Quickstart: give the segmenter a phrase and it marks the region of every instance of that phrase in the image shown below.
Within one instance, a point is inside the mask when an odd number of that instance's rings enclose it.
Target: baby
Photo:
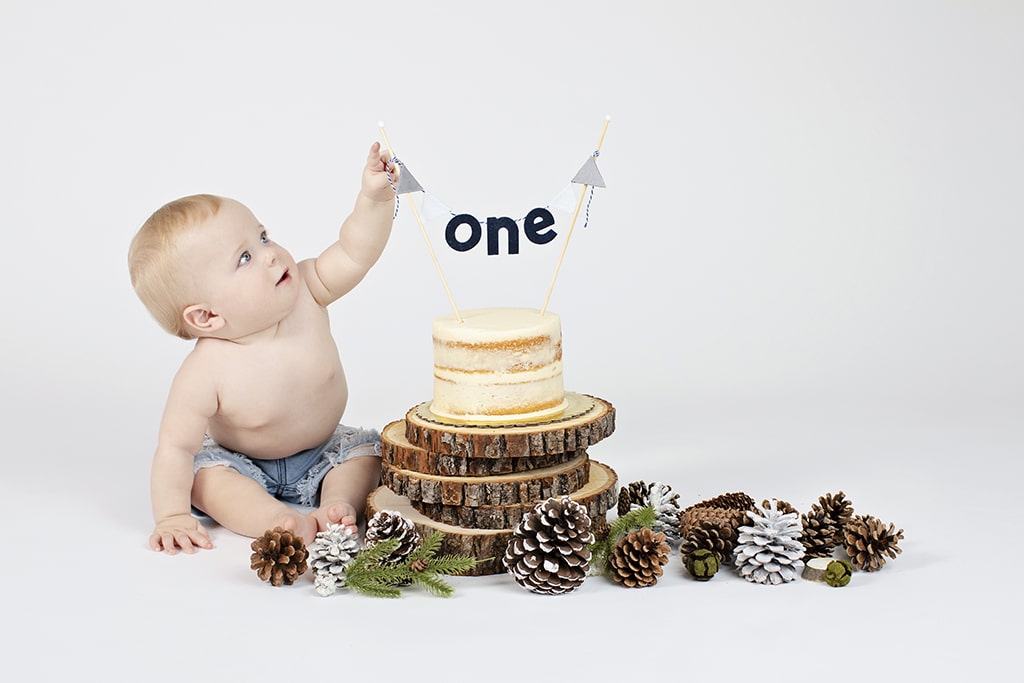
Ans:
[[[354,209],[340,228],[338,240],[316,258],[298,262],[272,239],[250,210],[235,200],[207,195],[188,196],[165,205],[146,221],[130,245],[129,262],[132,283],[141,300],[164,328],[180,337],[197,341],[173,380],[161,422],[151,476],[151,496],[155,527],[148,545],[169,554],[213,547],[207,532],[191,512],[192,505],[229,530],[254,538],[276,525],[294,531],[308,543],[330,523],[356,528],[368,493],[380,482],[380,441],[377,432],[338,425],[348,401],[346,381],[325,308],[353,288],[379,258],[391,233],[395,195],[387,176],[388,159],[376,142],[370,150]],[[314,507],[308,514],[284,501]]]

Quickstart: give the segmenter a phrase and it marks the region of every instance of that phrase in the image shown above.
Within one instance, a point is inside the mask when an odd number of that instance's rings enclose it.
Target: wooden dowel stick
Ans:
[[[450,303],[457,321],[462,324],[463,320],[457,306],[438,259],[429,239],[425,226],[416,206],[414,200],[410,197],[408,202],[410,206],[420,230],[422,236]],[[395,158],[397,157],[381,122],[378,126],[387,149],[389,158]]]
[[[584,184],[583,189],[576,205],[566,237],[563,243],[553,276],[549,285],[540,314],[545,315],[553,289],[559,273],[566,251],[570,239],[585,197],[590,185]],[[610,116],[606,116],[604,124],[596,147],[594,152],[599,152],[603,142],[610,120]]]

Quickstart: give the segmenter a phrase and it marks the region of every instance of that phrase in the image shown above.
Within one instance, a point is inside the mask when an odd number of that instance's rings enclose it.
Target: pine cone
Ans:
[[[263,581],[269,581],[273,586],[292,585],[298,577],[308,569],[306,548],[302,539],[291,532],[280,527],[266,531],[264,535],[252,541],[251,567]]]
[[[803,529],[801,540],[805,548],[805,557],[830,557],[835,547],[843,543],[843,528],[851,518],[852,506],[845,498],[845,494],[841,491],[837,494],[827,493],[818,500],[807,513],[801,516],[801,525]]]
[[[823,496],[819,497],[819,504],[826,516],[830,519],[841,529],[852,518],[853,512],[853,508],[851,502],[847,500],[843,491],[839,491],[837,494],[827,493]]]
[[[646,528],[641,528],[629,532],[617,542],[609,557],[609,564],[613,579],[618,583],[627,587],[645,587],[655,584],[663,572],[662,568],[669,560],[670,547],[665,534]]]
[[[798,513],[798,511],[788,502],[778,499],[764,499],[760,506],[765,510],[772,509],[772,504],[775,503],[775,509],[784,513]]]
[[[697,581],[708,581],[716,574],[720,566],[720,562],[716,556],[712,551],[703,548],[695,550],[683,558],[686,569]]]
[[[642,481],[633,481],[626,486],[620,488],[619,492],[617,509],[619,517],[623,516],[631,510],[633,506],[644,507],[650,491],[650,486],[646,483]]]
[[[678,500],[679,494],[673,491],[669,485],[658,482],[647,483],[642,481],[636,481],[620,489],[618,505],[619,516],[623,516],[632,510],[647,507],[653,508],[655,515],[653,530],[665,534],[669,542],[676,542],[680,540],[679,521],[681,510]]]
[[[767,584],[779,584],[794,580],[803,566],[803,547],[799,540],[801,530],[796,513],[783,513],[773,507],[761,514],[754,510],[747,513],[753,525],[741,526],[734,553],[734,562],[741,576],[752,582]]]
[[[719,495],[714,498],[698,503],[690,507],[710,507],[743,510],[755,509],[756,503],[750,496],[742,492],[733,492]]]
[[[503,564],[519,584],[533,592],[545,594],[559,594],[569,592],[579,587],[588,573],[591,556],[589,545],[594,542],[590,518],[585,507],[566,496],[549,498],[537,504],[532,511],[526,513],[514,530],[503,558]]]
[[[591,530],[594,535],[595,541],[598,542],[604,541],[608,536],[610,532],[610,524],[605,515],[601,515],[592,517],[592,523]]]
[[[844,547],[855,568],[867,571],[875,571],[884,566],[887,556],[892,559],[902,552],[897,543],[903,539],[903,529],[896,530],[892,522],[888,525],[869,515],[859,515],[852,518],[845,526],[843,531]]]
[[[314,571],[314,586],[318,594],[325,596],[333,594],[338,588],[345,586],[344,569],[359,554],[360,546],[357,536],[347,527],[333,523],[324,531],[318,532],[314,541],[310,548],[310,563]]]
[[[397,512],[386,510],[380,510],[367,523],[365,538],[366,547],[371,547],[383,541],[396,538],[399,540],[399,546],[381,563],[399,563],[421,546],[421,536],[413,523]]]
[[[696,525],[690,527],[686,537],[682,540],[679,550],[684,562],[697,550],[707,550],[713,553],[719,564],[728,564],[732,556],[738,533],[730,526],[722,526],[710,521],[702,521]]]
[[[689,534],[691,530],[699,526],[704,521],[723,529],[732,529],[735,533],[741,525],[746,523],[747,519],[745,510],[740,510],[728,508],[706,507],[690,507],[680,514],[680,536],[684,538]]]

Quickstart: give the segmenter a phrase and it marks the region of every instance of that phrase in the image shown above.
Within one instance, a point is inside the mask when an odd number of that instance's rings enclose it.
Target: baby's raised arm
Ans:
[[[217,409],[216,391],[193,354],[187,358],[173,381],[159,431],[158,444],[153,460],[151,476],[151,495],[153,514],[156,525],[149,542],[151,548],[173,554],[179,549],[192,554],[196,547],[212,549],[212,544],[206,531],[191,514],[191,493],[194,477],[194,456],[200,449],[209,419]]]
[[[360,281],[379,258],[389,238],[393,222],[395,193],[387,176],[389,165],[387,154],[382,151],[379,143],[374,143],[370,149],[362,177],[362,184],[353,211],[341,226],[338,240],[324,251],[318,258],[300,263],[304,276],[315,299],[322,306],[326,306],[348,292]],[[397,168],[391,170],[393,182],[397,182]]]

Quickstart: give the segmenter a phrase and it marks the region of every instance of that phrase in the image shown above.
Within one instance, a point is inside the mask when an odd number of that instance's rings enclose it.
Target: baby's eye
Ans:
[[[264,231],[260,236],[260,243],[262,244],[266,244],[270,242],[269,238],[266,232]]]
[[[249,251],[244,251],[240,256],[238,264],[240,266],[247,264],[251,259],[251,255]]]

